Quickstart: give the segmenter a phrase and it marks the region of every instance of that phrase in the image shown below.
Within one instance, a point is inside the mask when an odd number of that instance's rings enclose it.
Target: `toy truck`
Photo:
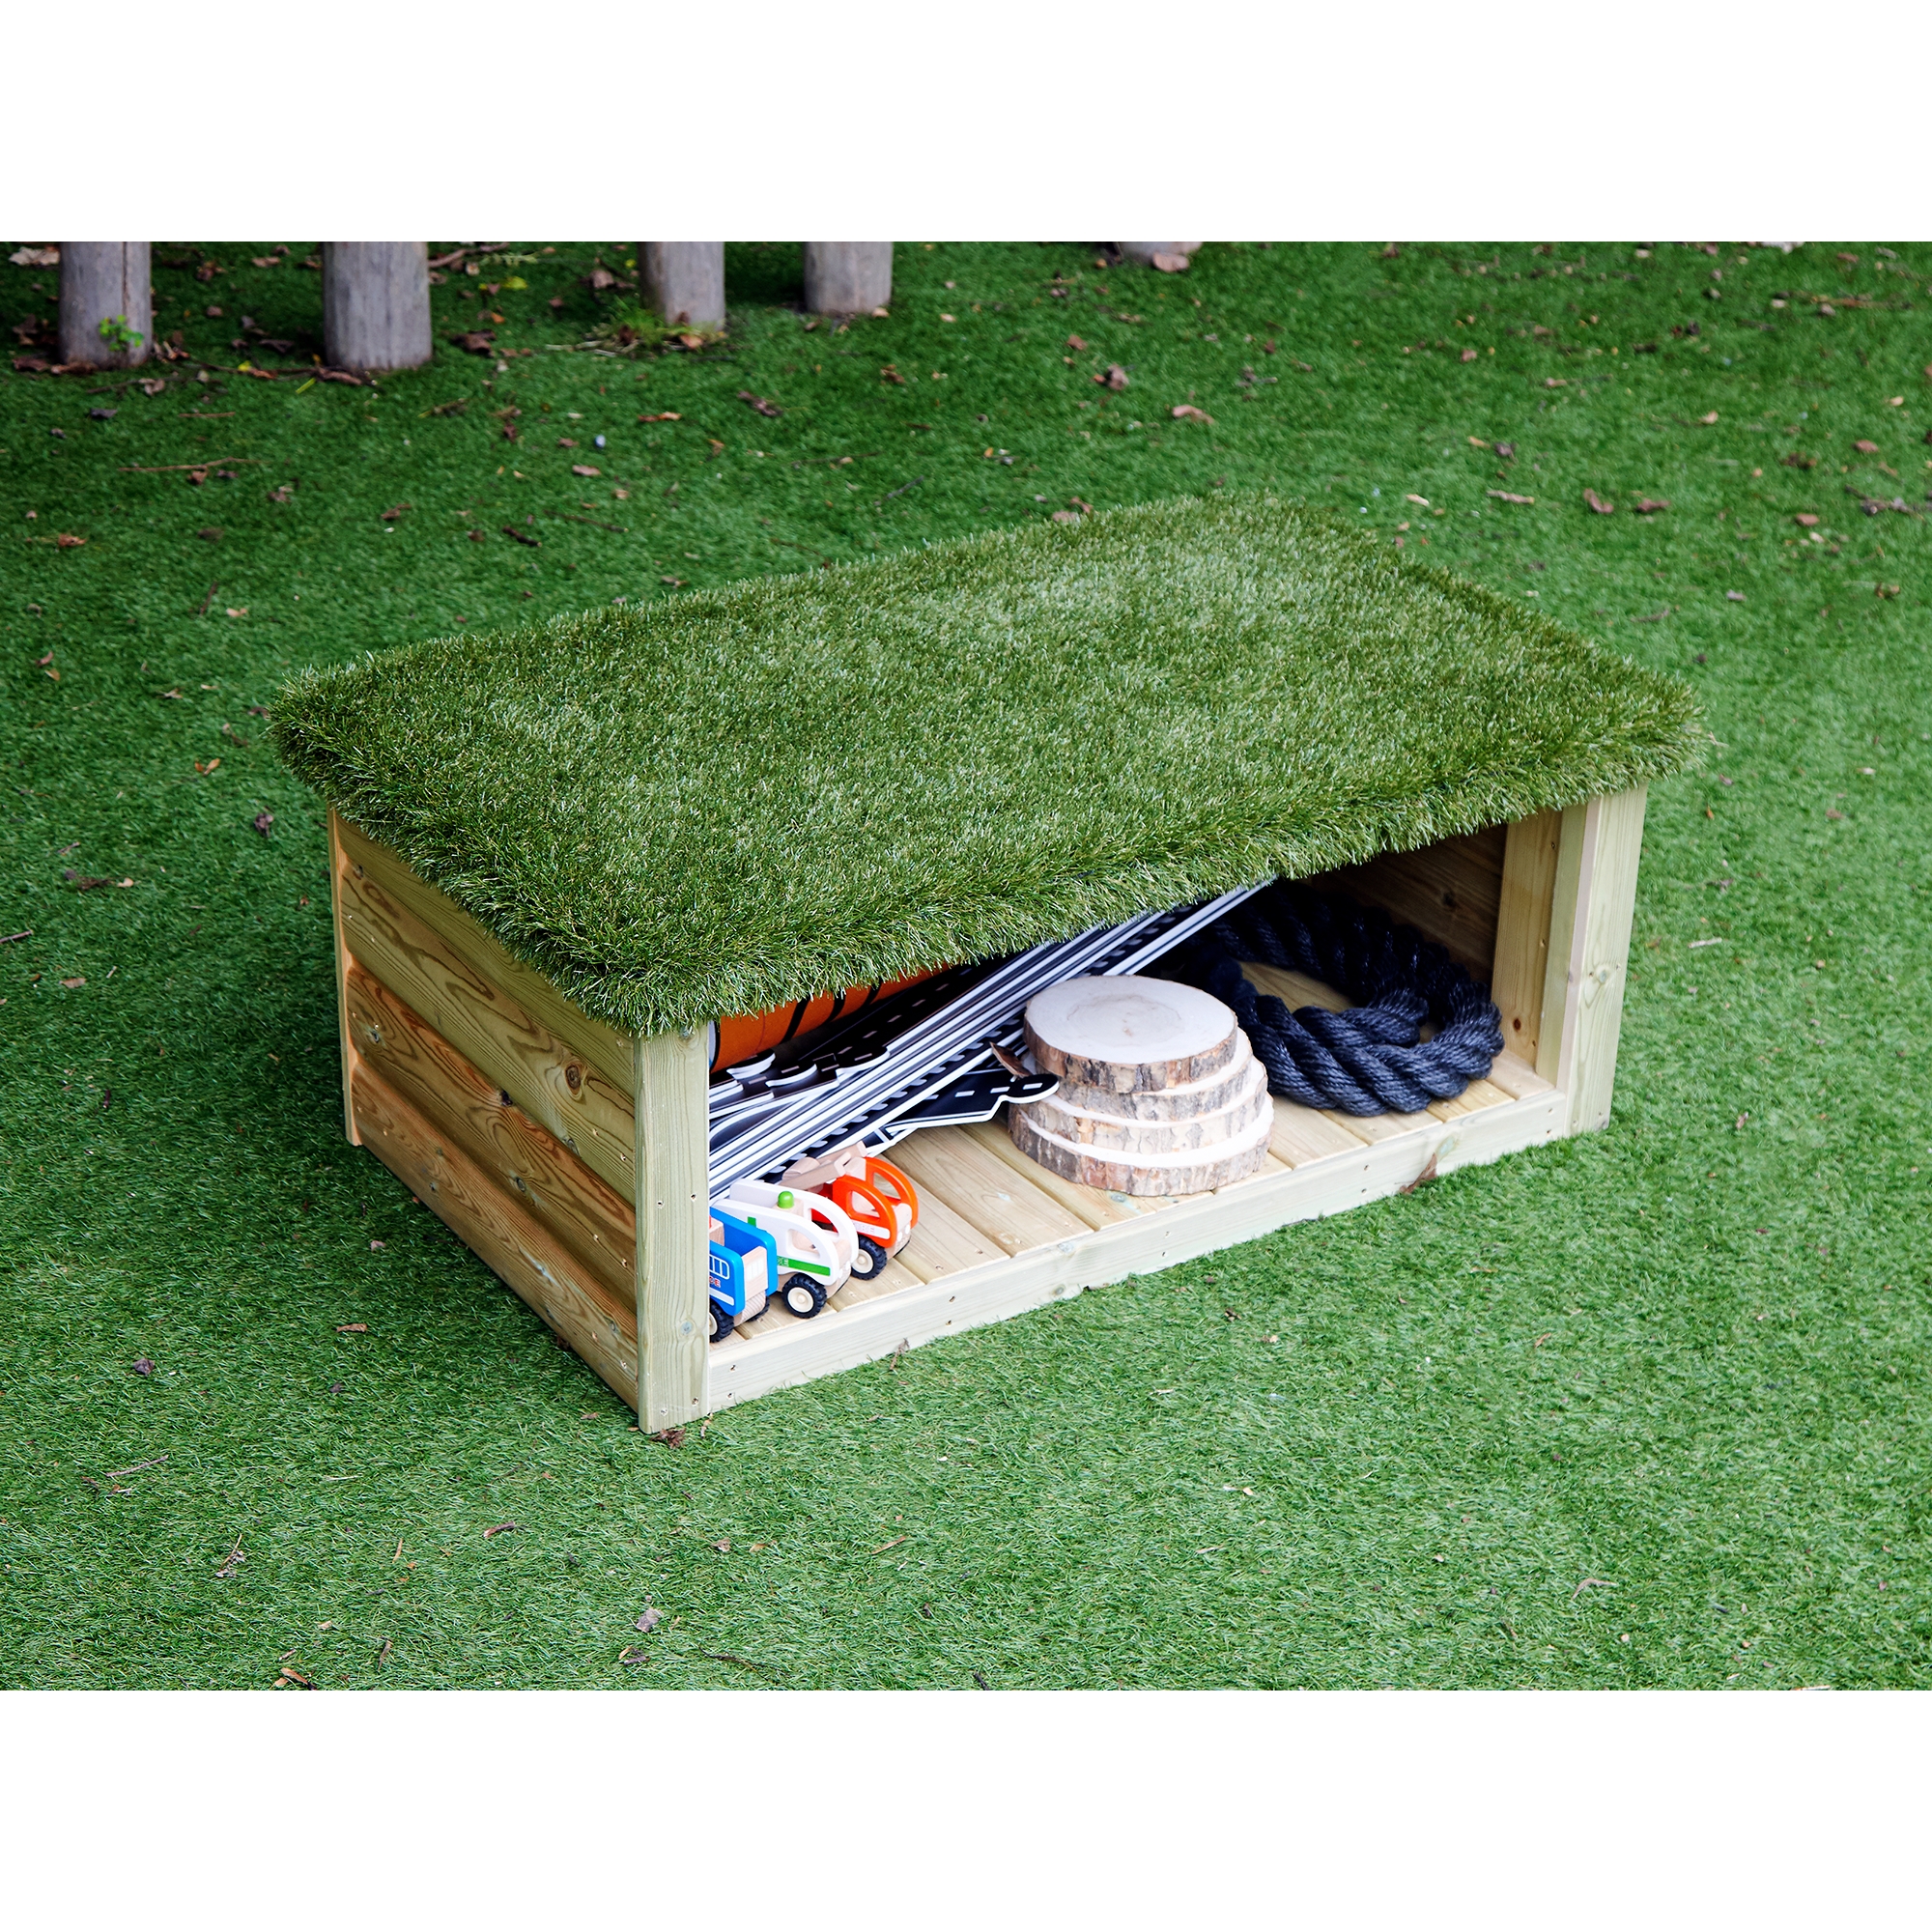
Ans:
[[[861,1252],[852,1271],[858,1279],[867,1280],[906,1244],[918,1223],[921,1204],[912,1180],[898,1167],[852,1142],[828,1153],[799,1161],[783,1174],[784,1184],[827,1195],[850,1216],[861,1238]]]
[[[752,1321],[762,1311],[778,1281],[778,1248],[774,1236],[735,1216],[713,1209],[710,1218],[709,1272],[711,1342],[723,1341],[739,1322]]]
[[[774,1244],[777,1293],[786,1308],[801,1319],[814,1318],[854,1273],[854,1264],[863,1258],[867,1274],[885,1264],[884,1249],[858,1232],[850,1215],[828,1196],[780,1184],[745,1179],[734,1182],[724,1196],[711,1204],[711,1214],[722,1221],[735,1218],[751,1231],[769,1235]]]

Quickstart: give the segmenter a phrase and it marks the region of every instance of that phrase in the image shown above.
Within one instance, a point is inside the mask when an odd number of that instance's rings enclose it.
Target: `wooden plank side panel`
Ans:
[[[511,1101],[390,991],[358,966],[351,967],[346,991],[350,1025],[358,1056],[437,1129],[453,1140],[497,1185],[520,1202],[610,1291],[618,1306],[634,1311],[635,1227],[633,1207]]]
[[[1573,1052],[1565,1085],[1572,1103],[1571,1132],[1601,1129],[1610,1117],[1646,798],[1643,787],[1591,803],[1592,836],[1586,841],[1574,942],[1576,1020]]]
[[[355,1051],[350,1030],[346,1002],[346,979],[353,961],[344,927],[341,876],[344,864],[340,841],[340,822],[332,810],[329,814],[329,867],[337,1003],[339,1049],[345,1134],[352,1145],[360,1145],[355,1122],[352,1087]]]
[[[467,1060],[610,1183],[628,1196],[633,1187],[634,1105],[629,1079],[620,1091],[598,1067],[525,1009],[510,994],[462,958],[367,871],[349,864],[339,879],[349,951],[365,970],[394,992]]]
[[[1154,1271],[1260,1236],[1293,1222],[1337,1212],[1400,1190],[1434,1167],[1439,1176],[1562,1136],[1567,1119],[1563,1094],[1550,1092],[1443,1123],[1425,1115],[1423,1126],[1296,1170],[1279,1170],[1136,1219],[1092,1230],[1022,1256],[936,1279],[923,1287],[867,1302],[834,1321],[824,1318],[720,1348],[710,1383],[714,1408],[873,1360],[1134,1274]]]
[[[624,1311],[607,1300],[596,1279],[451,1141],[440,1135],[366,1065],[357,1065],[353,1077],[353,1102],[362,1142],[627,1403],[634,1403],[637,1384],[637,1347],[622,1319]]]
[[[344,856],[443,941],[445,947],[483,980],[504,993],[578,1055],[591,1062],[627,1099],[633,1094],[633,1043],[631,1037],[575,1006],[546,978],[515,957],[476,921],[442,893],[416,875],[398,855],[346,821],[334,819]]]
[[[640,1038],[635,1049],[637,1175],[634,1197],[637,1232],[637,1327],[639,1343],[636,1399],[641,1427],[651,1433],[692,1421],[705,1411],[709,1340],[707,1146],[707,1037],[699,1032]]]
[[[1563,814],[1551,811],[1513,823],[1508,827],[1491,988],[1499,1010],[1506,1048],[1533,1066],[1536,1062],[1544,993],[1548,968],[1551,904],[1561,840]]]
[[[1486,979],[1492,966],[1505,857],[1506,828],[1497,826],[1407,852],[1383,854],[1366,864],[1313,877],[1306,883],[1315,890],[1338,890],[1363,903],[1381,907],[1399,923],[1409,923],[1441,945],[1471,973]]]

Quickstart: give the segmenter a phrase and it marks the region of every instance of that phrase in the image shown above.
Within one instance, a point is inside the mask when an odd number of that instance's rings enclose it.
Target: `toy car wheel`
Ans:
[[[851,1266],[852,1278],[868,1282],[876,1277],[887,1264],[889,1257],[887,1249],[869,1236],[859,1235],[857,1238],[858,1253]]]
[[[720,1302],[713,1300],[709,1303],[710,1313],[710,1323],[709,1340],[715,1343],[721,1341],[733,1332],[734,1319],[730,1312]]]
[[[827,1292],[824,1285],[802,1273],[791,1273],[781,1287],[781,1297],[788,1311],[802,1319],[810,1319],[821,1312],[827,1300]]]

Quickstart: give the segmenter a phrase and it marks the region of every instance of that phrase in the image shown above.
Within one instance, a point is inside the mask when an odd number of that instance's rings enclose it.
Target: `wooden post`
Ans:
[[[645,304],[670,324],[684,323],[695,327],[723,327],[725,318],[724,276],[724,244],[720,242],[637,242],[640,294]]]
[[[1200,250],[1204,243],[1198,242],[1125,242],[1113,244],[1122,256],[1145,267],[1150,267],[1168,272],[1179,272],[1187,270],[1192,255]]]
[[[1590,1131],[1606,1124],[1610,1112],[1646,795],[1642,788],[1575,806],[1563,813],[1554,882],[1537,1071],[1565,1091],[1570,1106],[1568,1132]]]
[[[846,316],[867,313],[890,303],[892,289],[893,243],[886,242],[806,242],[804,246],[805,306],[812,314]]]
[[[1497,933],[1491,978],[1492,996],[1498,1008],[1505,1047],[1532,1067],[1538,1064],[1545,991],[1548,971],[1552,896],[1561,840],[1563,814],[1551,810],[1509,824],[1499,892]]]
[[[426,248],[425,242],[325,242],[322,247],[325,357],[331,366],[356,371],[386,370],[417,366],[430,360],[433,348]]]
[[[332,810],[328,813],[329,864],[336,981],[339,1047],[346,1138],[353,1146],[362,1144],[355,1120],[353,1085],[356,1055],[348,1014],[347,979],[354,962],[346,939],[342,901],[342,869],[350,863],[344,854],[340,821]]]
[[[74,242],[60,243],[59,354],[62,363],[97,367],[132,367],[148,360],[153,333],[150,244],[146,242]]]
[[[635,1205],[637,1232],[638,1414],[646,1435],[692,1422],[706,1412],[709,1337],[708,1315],[707,1079],[708,1037],[696,1031],[638,1038],[635,1061]]]

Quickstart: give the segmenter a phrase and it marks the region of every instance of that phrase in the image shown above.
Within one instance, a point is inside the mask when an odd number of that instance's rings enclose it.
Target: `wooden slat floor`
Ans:
[[[1088,1188],[1047,1173],[1013,1147],[1002,1121],[973,1126],[934,1129],[913,1135],[891,1152],[919,1187],[923,1217],[907,1246],[871,1282],[850,1282],[814,1321],[831,1323],[841,1311],[1003,1258],[1013,1258],[1112,1224],[1172,1209],[1196,1197],[1134,1197]],[[1526,1063],[1505,1051],[1487,1079],[1475,1082],[1461,1095],[1412,1115],[1350,1116],[1273,1099],[1275,1122],[1266,1163],[1261,1173],[1218,1190],[1215,1198],[1232,1197],[1269,1175],[1351,1158],[1365,1148],[1435,1121],[1446,1122],[1552,1090]],[[1295,1007],[1316,1003],[1338,1010],[1350,1004],[1324,984],[1280,969],[1252,964],[1244,969],[1252,982]],[[759,1318],[712,1349],[715,1363],[754,1340],[802,1324],[776,1301]]]

